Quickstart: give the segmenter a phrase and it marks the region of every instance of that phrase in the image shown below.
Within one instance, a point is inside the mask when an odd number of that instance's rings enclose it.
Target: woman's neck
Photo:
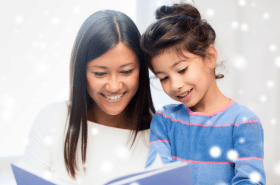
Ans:
[[[94,105],[87,113],[87,119],[90,121],[92,121],[99,124],[112,127],[126,129],[132,129],[133,127],[133,123],[129,122],[124,113],[124,111],[121,113],[117,115],[110,115],[106,113],[98,107],[96,106],[98,105]]]

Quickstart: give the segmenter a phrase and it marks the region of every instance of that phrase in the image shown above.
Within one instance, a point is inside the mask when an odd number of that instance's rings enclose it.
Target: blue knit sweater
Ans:
[[[193,112],[183,104],[176,104],[168,105],[164,107],[156,113],[151,123],[150,140],[150,148],[146,164],[146,167],[150,166],[155,159],[158,152],[164,164],[176,161],[188,162],[191,166],[193,181],[195,185],[217,185],[221,184],[226,185],[265,184],[266,180],[263,163],[264,151],[264,146],[263,129],[259,118],[251,111],[247,108],[237,103],[232,100],[230,104],[218,111],[213,113],[201,113]]]

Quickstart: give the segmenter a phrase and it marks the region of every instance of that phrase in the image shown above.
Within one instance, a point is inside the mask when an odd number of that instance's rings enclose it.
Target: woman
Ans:
[[[74,44],[71,58],[70,77],[71,89],[69,102],[55,103],[44,108],[37,116],[29,135],[29,142],[23,158],[25,168],[59,182],[89,184],[102,184],[113,178],[143,169],[148,151],[148,139],[150,122],[155,111],[152,102],[149,83],[148,69],[143,59],[143,54],[140,48],[140,34],[136,26],[130,18],[121,12],[109,10],[95,12],[84,22],[79,31]]]

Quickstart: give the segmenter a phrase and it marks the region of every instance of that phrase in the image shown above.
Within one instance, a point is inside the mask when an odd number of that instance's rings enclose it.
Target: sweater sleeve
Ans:
[[[52,154],[51,149],[52,151],[58,142],[55,133],[60,132],[57,125],[59,118],[57,114],[61,113],[57,108],[59,104],[55,103],[43,108],[37,115],[34,121],[28,136],[28,143],[25,149],[25,152],[22,159],[22,162],[25,167],[33,171],[34,170],[39,173],[44,173],[50,171],[52,163]]]
[[[233,139],[234,149],[237,153],[237,157],[236,160],[233,160],[235,168],[235,174],[232,180],[232,185],[242,185],[257,184],[262,185],[266,184],[266,179],[263,162],[264,154],[264,139],[263,135],[264,135],[262,126],[260,121],[256,115],[247,118],[245,122],[244,119],[241,123],[234,126],[233,135]]]
[[[158,111],[154,116],[152,122],[151,121],[150,138],[150,147],[145,167],[149,166],[153,163],[156,158],[156,157],[158,153],[161,159],[164,164],[169,163],[173,161],[172,159],[170,143],[168,135],[168,132],[166,124],[165,119]]]

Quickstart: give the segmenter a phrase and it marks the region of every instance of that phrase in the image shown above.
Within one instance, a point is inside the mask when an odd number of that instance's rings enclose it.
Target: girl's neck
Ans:
[[[223,108],[229,104],[231,100],[224,95],[219,89],[215,80],[214,82],[205,94],[204,97],[194,106],[189,108],[194,112],[208,113],[212,113],[217,111]]]

